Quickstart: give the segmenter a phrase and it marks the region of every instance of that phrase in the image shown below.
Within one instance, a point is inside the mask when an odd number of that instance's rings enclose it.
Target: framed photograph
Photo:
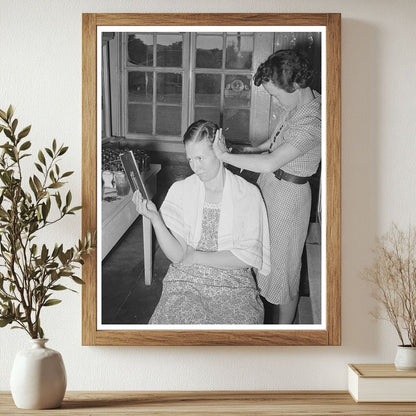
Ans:
[[[83,14],[82,63],[82,103],[83,177],[82,181],[83,231],[97,230],[97,250],[83,265],[82,318],[82,345],[341,345],[341,296],[340,292],[341,250],[340,168],[341,128],[340,74],[341,62],[341,15],[331,14]],[[160,210],[168,231],[180,242],[184,240],[179,230],[167,222],[168,208],[176,203],[174,188],[191,185],[193,176],[203,180],[195,166],[196,158],[182,142],[189,126],[200,120],[222,130],[223,154],[215,153],[227,179],[254,191],[265,220],[235,210],[235,205],[249,206],[247,198],[235,204],[236,192],[230,188],[230,203],[223,195],[221,205],[207,207],[203,220],[194,213],[192,186],[183,191],[186,211],[178,222],[186,229],[200,226],[198,246],[191,246],[191,250],[214,251],[223,248],[233,263],[238,260],[247,266],[223,267],[182,260],[172,264],[158,240],[150,220],[138,213],[120,155],[128,153],[155,208]],[[306,195],[294,208],[303,212],[304,225],[276,218],[270,204],[280,204],[276,193],[267,188],[271,179],[293,194]],[[260,255],[250,255],[252,249],[222,242],[222,228],[230,224],[231,234],[241,225],[239,241],[262,224]],[[280,145],[293,153],[276,172],[246,164],[246,152],[255,157],[273,154]],[[268,69],[277,58],[298,59],[304,71],[290,84]],[[294,270],[285,288],[275,270],[284,270],[287,264]],[[261,318],[245,318],[252,303],[256,301]],[[214,217],[218,241],[205,239]],[[286,323],[282,318],[286,304],[293,304],[292,316]],[[201,318],[198,301],[217,318]],[[285,234],[298,236],[296,246],[285,242]],[[276,246],[280,244],[290,247],[284,255]],[[282,67],[282,77],[288,77],[288,65]],[[280,311],[279,319],[271,317],[276,309]],[[174,314],[175,320],[157,318]],[[227,212],[228,204],[233,204],[233,212]]]

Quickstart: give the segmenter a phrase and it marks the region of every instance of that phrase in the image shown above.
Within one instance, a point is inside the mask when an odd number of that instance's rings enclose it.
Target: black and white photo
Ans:
[[[183,331],[203,336],[211,331],[262,334],[313,333],[318,337],[327,330],[327,198],[327,145],[328,95],[327,27],[323,25],[229,26],[116,26],[97,26],[96,41],[97,106],[96,145],[97,221],[96,330],[103,333],[132,332],[140,335]],[[119,157],[127,152],[133,155],[148,194],[132,190]]]

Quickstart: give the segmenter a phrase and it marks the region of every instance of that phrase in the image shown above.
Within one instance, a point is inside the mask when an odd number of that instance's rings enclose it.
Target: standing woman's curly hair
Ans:
[[[272,81],[275,84],[280,88],[290,93],[295,91],[294,83],[298,84],[300,88],[305,88],[311,85],[313,77],[313,68],[306,54],[298,50],[292,49],[286,50],[279,50],[268,57],[266,61],[260,64],[253,78],[255,86],[259,86],[264,82]]]

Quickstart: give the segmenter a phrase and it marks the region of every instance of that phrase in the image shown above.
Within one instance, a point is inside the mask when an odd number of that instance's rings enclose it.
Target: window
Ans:
[[[105,122],[103,137],[122,137],[133,140],[141,140],[143,144],[158,150],[181,151],[181,136],[193,121],[200,119],[210,120],[222,127],[228,141],[241,144],[259,144],[270,136],[279,117],[279,111],[262,88],[253,88],[253,76],[258,65],[275,50],[297,47],[306,49],[318,68],[320,63],[320,46],[321,40],[319,32],[254,32],[174,32],[129,32],[104,33],[103,42],[103,118]],[[320,72],[313,87],[320,92]]]
[[[122,102],[126,102],[126,110],[123,116],[126,136],[132,138],[150,138],[178,141],[190,123],[199,119],[209,119],[222,126],[229,140],[240,142],[248,142],[250,133],[250,116],[253,63],[254,33],[129,33],[121,33],[122,55],[122,76],[124,87],[121,92]]]
[[[252,33],[223,33],[215,34],[196,33],[195,38],[195,64],[191,69],[195,87],[192,89],[193,97],[193,120],[206,119],[213,121],[222,127],[229,141],[238,142],[248,142],[249,136],[253,61],[254,37]]]
[[[181,136],[183,76],[184,78],[183,59],[183,34],[171,34],[125,33],[126,56],[125,68],[127,79],[127,134],[145,134],[155,136]]]

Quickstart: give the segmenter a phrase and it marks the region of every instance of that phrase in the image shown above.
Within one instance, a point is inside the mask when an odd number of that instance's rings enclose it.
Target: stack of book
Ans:
[[[348,364],[348,388],[351,395],[356,402],[416,402],[416,371],[398,371],[393,364]]]

